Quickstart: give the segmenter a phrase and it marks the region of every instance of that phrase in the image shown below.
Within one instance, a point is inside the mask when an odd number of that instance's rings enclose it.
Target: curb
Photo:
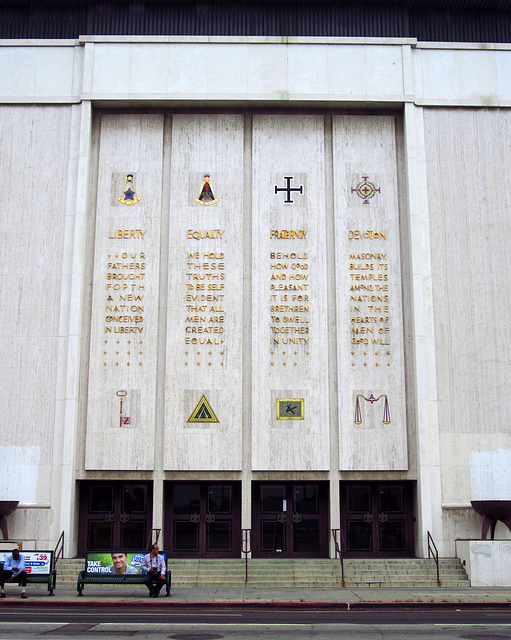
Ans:
[[[19,599],[1,602],[0,607],[26,607],[43,605],[54,608],[71,607],[78,608],[106,607],[115,608],[158,606],[158,608],[223,609],[229,608],[234,609],[303,609],[356,611],[373,609],[388,610],[424,609],[431,610],[507,609],[511,608],[511,602],[277,602],[231,601],[211,602],[167,601],[164,597],[159,601],[147,601],[146,599],[134,601],[109,601],[102,600],[72,601],[38,600],[32,599],[27,601]]]

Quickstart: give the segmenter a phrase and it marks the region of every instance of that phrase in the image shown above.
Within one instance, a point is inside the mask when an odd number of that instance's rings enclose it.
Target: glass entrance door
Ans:
[[[326,557],[328,553],[327,504],[327,488],[323,483],[253,483],[253,505],[252,550],[255,557]]]
[[[346,557],[405,557],[412,556],[414,551],[413,536],[413,520],[412,483],[384,482],[369,483],[357,482],[347,482],[341,484],[341,523],[346,549]]]
[[[166,509],[168,526],[166,526],[166,546],[174,556],[189,557],[239,557],[241,551],[240,488],[239,483],[195,483],[177,482],[168,484],[167,490]]]
[[[78,552],[81,556],[88,551],[108,551],[121,550],[127,552],[145,550],[147,543],[148,537],[152,524],[152,483],[114,482],[83,482],[80,488],[80,518]]]

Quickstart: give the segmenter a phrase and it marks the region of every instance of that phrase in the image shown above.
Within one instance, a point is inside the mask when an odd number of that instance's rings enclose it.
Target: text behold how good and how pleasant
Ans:
[[[270,336],[272,366],[298,366],[301,357],[309,358],[310,352],[310,307],[311,301],[309,252],[307,248],[307,229],[270,229],[270,238],[271,242],[283,240],[289,241],[289,249],[281,250],[282,242],[278,243],[279,249],[269,251],[269,288]]]

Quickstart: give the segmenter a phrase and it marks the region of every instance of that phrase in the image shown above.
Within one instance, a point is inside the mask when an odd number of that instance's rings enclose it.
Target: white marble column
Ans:
[[[411,249],[413,320],[415,385],[414,394],[417,400],[416,417],[418,482],[417,493],[418,536],[416,542],[416,552],[419,557],[427,557],[427,531],[431,533],[442,556],[443,546],[438,410],[435,346],[435,338],[429,217],[423,110],[408,102],[405,106],[405,155],[410,223],[410,236],[409,241]]]
[[[86,221],[88,197],[87,190],[90,160],[92,115],[90,101],[72,107],[71,143],[66,202],[65,249],[62,276],[57,373],[57,390],[53,460],[51,503],[56,515],[51,525],[50,540],[56,543],[62,531],[65,531],[65,555],[70,556],[76,552],[77,531],[75,525],[75,513],[77,498],[75,487],[75,479],[78,433],[78,396],[80,367],[81,331],[84,310],[81,304],[85,261]]]

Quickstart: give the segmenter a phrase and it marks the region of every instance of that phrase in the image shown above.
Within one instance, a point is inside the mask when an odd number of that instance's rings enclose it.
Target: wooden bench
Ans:
[[[118,574],[109,572],[105,572],[106,567],[102,566],[92,566],[92,563],[97,562],[98,553],[87,553],[85,560],[85,570],[81,571],[78,576],[77,585],[78,596],[83,596],[83,591],[85,584],[143,584],[146,578],[146,574],[139,573],[135,574]],[[171,572],[167,566],[167,554],[163,551],[159,553],[165,557],[166,581],[166,597],[170,597],[171,581]],[[138,556],[144,556],[149,552],[141,552],[136,554]],[[109,556],[111,554],[102,554]],[[90,570],[94,567],[94,571]]]
[[[47,584],[47,589],[51,597],[55,594],[53,592],[56,587],[56,571],[54,567],[54,551],[35,551],[22,549],[20,552],[25,558],[25,569],[27,576],[27,585],[34,584]],[[0,569],[3,569],[5,558],[13,552],[8,552],[0,552]]]

